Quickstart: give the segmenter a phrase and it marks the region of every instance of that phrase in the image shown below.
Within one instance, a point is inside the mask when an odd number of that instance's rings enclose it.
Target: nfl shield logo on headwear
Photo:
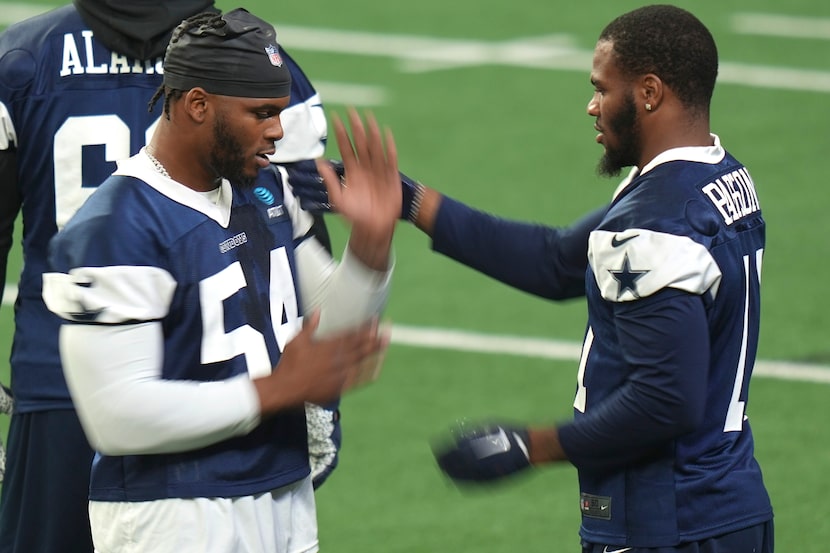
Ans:
[[[267,54],[272,65],[278,67],[282,67],[282,60],[279,54],[277,46],[269,45],[265,46],[265,51]]]

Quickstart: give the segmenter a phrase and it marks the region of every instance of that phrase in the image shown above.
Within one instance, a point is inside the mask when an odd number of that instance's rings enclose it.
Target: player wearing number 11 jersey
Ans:
[[[634,169],[615,192],[610,207],[566,232],[490,218],[424,188],[416,224],[432,235],[435,249],[522,289],[554,299],[571,296],[581,287],[587,298],[587,325],[577,377],[573,419],[541,428],[498,424],[465,427],[448,446],[435,447],[438,464],[451,478],[463,481],[493,480],[530,467],[569,460],[579,472],[582,553],[726,553],[771,553],[773,546],[772,508],[754,452],[754,441],[747,414],[749,385],[759,338],[761,268],[765,245],[765,224],[753,181],[747,169],[723,148],[710,129],[709,110],[718,68],[717,51],[711,34],[695,16],[674,6],[655,4],[622,15],[605,27],[595,47],[591,76],[594,92],[587,107],[604,150],[599,173],[614,177],[626,166]]]

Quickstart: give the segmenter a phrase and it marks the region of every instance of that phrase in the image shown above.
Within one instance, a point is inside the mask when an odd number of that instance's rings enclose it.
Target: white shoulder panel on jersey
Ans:
[[[17,145],[17,139],[15,130],[11,116],[6,106],[3,102],[0,102],[0,150],[7,150],[13,145]]]
[[[157,266],[128,266],[83,267],[70,270],[70,274],[53,272],[43,274],[43,297],[48,309],[67,320],[83,323],[95,323],[114,324],[157,320],[167,315],[176,284],[171,274]]]
[[[618,302],[630,301],[649,296],[665,288],[673,288],[695,294],[710,293],[715,298],[722,274],[714,259],[706,248],[688,237],[634,228],[619,232],[597,230],[590,233],[588,251],[589,263],[603,298],[609,301]]]
[[[145,147],[139,153],[127,159],[119,161],[114,175],[128,176],[140,179],[159,192],[172,200],[202,213],[216,222],[224,228],[228,228],[233,195],[231,185],[226,179],[222,179],[220,192],[216,204],[201,193],[172,179],[161,175],[145,152]]]
[[[325,149],[324,141],[327,136],[327,122],[319,94],[315,94],[303,102],[289,107],[279,114],[282,125],[285,130],[284,137],[275,143],[276,152],[268,158],[274,163],[284,163],[317,158],[323,156]]]
[[[312,228],[314,221],[312,215],[301,208],[300,201],[296,198],[290,185],[288,173],[283,166],[275,165],[281,176],[283,192],[283,203],[291,219],[293,227],[293,237],[296,239],[305,236]]]

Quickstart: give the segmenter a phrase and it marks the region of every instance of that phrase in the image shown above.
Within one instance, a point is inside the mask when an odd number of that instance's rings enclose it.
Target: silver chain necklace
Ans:
[[[165,168],[150,152],[148,148],[145,148],[145,153],[150,160],[153,164],[157,172],[161,174],[164,177],[172,180],[169,174]]]

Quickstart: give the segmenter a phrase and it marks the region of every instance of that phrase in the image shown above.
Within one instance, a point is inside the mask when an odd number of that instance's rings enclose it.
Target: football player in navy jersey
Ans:
[[[42,276],[45,305],[65,320],[60,330],[60,354],[69,388],[84,430],[96,451],[91,474],[89,514],[96,551],[211,552],[293,552],[318,550],[316,514],[309,463],[304,403],[324,403],[375,376],[389,337],[376,323],[387,298],[391,273],[391,241],[401,200],[394,143],[370,116],[367,126],[353,110],[349,115],[353,139],[338,118],[334,127],[348,176],[343,186],[331,167],[319,164],[332,200],[351,225],[350,239],[339,264],[311,234],[312,217],[301,209],[282,173],[271,171],[269,158],[282,134],[281,113],[288,108],[291,75],[280,54],[273,27],[241,8],[222,14],[201,14],[185,20],[173,32],[164,60],[162,116],[148,145],[126,161],[92,194],[49,245],[50,271]]]
[[[692,14],[670,5],[643,7],[618,17],[603,30],[595,47],[591,80],[595,90],[587,108],[604,150],[598,171],[612,177],[628,166],[634,169],[617,189],[610,205],[569,229],[558,230],[500,219],[474,210],[421,184],[411,183],[411,220],[432,238],[433,249],[512,285],[550,299],[586,294],[589,318],[577,378],[573,420],[546,427],[491,423],[456,428],[454,436],[433,446],[439,466],[454,481],[467,484],[494,481],[530,468],[568,460],[579,471],[582,553],[720,553],[773,552],[773,512],[754,451],[753,438],[747,414],[749,384],[758,344],[761,267],[765,244],[765,226],[753,181],[747,168],[725,150],[710,128],[710,104],[718,69],[717,47],[708,29]]]
[[[147,105],[162,80],[162,57],[173,28],[184,18],[203,11],[217,11],[212,0],[137,0],[129,3],[110,0],[77,0],[72,4],[10,26],[0,36],[0,272],[4,283],[15,218],[22,212],[24,268],[20,276],[15,311],[15,332],[11,357],[12,386],[18,404],[11,422],[8,466],[0,500],[0,553],[92,552],[88,518],[89,470],[93,453],[81,429],[61,369],[58,351],[59,318],[47,310],[41,297],[41,275],[45,269],[47,242],[116,166],[115,161],[135,154],[147,141],[160,110],[148,111]],[[326,122],[319,95],[292,58],[280,47],[279,54],[292,73],[291,101],[280,117],[288,133],[270,159],[282,174],[294,174],[293,166],[321,156],[325,148]],[[320,484],[336,462],[336,442],[340,432],[328,411],[315,410],[310,418],[324,434],[309,442],[318,447],[323,462],[315,463],[315,486]],[[317,217],[312,228],[323,245],[329,245],[325,227]]]

